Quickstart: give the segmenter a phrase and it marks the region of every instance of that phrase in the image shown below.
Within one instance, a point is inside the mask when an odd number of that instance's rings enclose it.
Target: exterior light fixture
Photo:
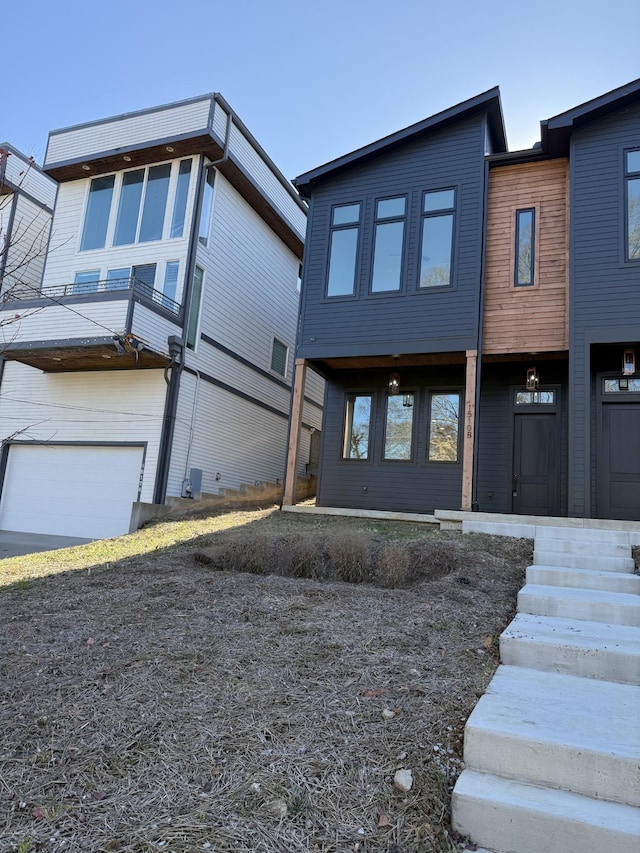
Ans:
[[[618,384],[619,390],[624,391],[628,391],[629,389],[629,380],[627,377],[623,377],[618,380]]]
[[[396,395],[399,393],[400,385],[400,374],[394,372],[389,375],[388,391],[390,395]]]
[[[526,380],[526,390],[537,390],[539,383],[539,378],[537,370],[535,367],[527,369]]]
[[[634,375],[636,371],[635,362],[635,351],[630,349],[624,351],[623,356],[623,363],[622,370],[623,376],[627,376]]]
[[[411,408],[413,404],[413,395],[409,393],[410,394],[404,394],[403,397],[403,406],[409,408]]]
[[[86,171],[90,171],[91,167],[87,164],[83,164],[82,167],[82,169]]]
[[[126,162],[131,162],[131,156],[127,155],[123,155],[123,160]]]
[[[166,148],[165,150],[169,153],[173,153],[174,151],[174,147],[172,146],[166,146]]]

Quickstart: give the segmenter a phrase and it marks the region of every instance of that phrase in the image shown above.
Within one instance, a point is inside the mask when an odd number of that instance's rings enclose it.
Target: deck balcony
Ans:
[[[171,336],[182,337],[182,305],[133,276],[107,281],[95,281],[47,287],[34,296],[12,292],[0,296],[0,352],[5,360],[21,362],[46,372],[88,371],[151,368],[164,367],[171,361],[169,342]]]

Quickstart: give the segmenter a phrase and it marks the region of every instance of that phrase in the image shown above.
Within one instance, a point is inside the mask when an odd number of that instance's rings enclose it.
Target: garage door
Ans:
[[[128,532],[132,506],[138,497],[143,458],[143,447],[27,445],[10,445],[0,505],[0,529],[91,538],[108,538]]]

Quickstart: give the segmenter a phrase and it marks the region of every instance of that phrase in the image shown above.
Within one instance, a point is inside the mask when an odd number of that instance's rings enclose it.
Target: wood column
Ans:
[[[293,383],[291,415],[283,498],[282,504],[288,506],[295,505],[296,501],[297,467],[299,452],[305,386],[306,380],[307,362],[303,359],[296,359],[295,364]]]
[[[462,483],[462,494],[461,511],[472,511],[473,488],[474,447],[475,427],[476,393],[477,359],[477,350],[467,350],[466,356],[465,407],[464,417]]]

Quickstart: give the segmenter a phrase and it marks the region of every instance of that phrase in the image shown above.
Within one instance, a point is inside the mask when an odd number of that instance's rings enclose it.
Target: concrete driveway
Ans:
[[[93,541],[92,539],[11,531],[0,530],[0,559],[33,553],[64,548],[87,543]]]

